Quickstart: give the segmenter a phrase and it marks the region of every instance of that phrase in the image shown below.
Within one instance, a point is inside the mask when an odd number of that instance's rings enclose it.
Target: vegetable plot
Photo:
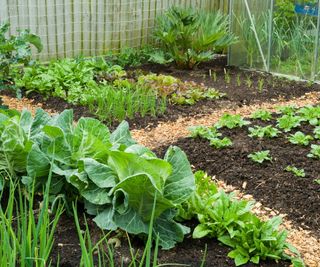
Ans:
[[[188,233],[189,229],[174,220],[176,213],[176,207],[188,199],[191,195],[195,188],[194,176],[186,156],[178,147],[169,147],[164,159],[160,159],[147,148],[137,144],[131,137],[127,122],[122,122],[112,134],[104,124],[92,118],[81,118],[77,124],[73,123],[73,111],[67,110],[59,115],[51,117],[40,108],[33,119],[31,112],[1,111],[0,118],[0,169],[10,173],[12,177],[21,178],[21,182],[30,186],[35,183],[36,188],[41,188],[46,182],[50,169],[53,174],[50,192],[53,198],[64,196],[67,205],[80,195],[89,214],[97,216],[93,219],[99,227],[109,230],[120,228],[130,233],[137,234],[148,234],[154,199],[156,198],[155,218],[153,231],[155,236],[159,236],[159,245],[166,249],[173,247],[175,243],[183,240],[184,234]],[[6,185],[6,181],[1,180],[0,186]]]

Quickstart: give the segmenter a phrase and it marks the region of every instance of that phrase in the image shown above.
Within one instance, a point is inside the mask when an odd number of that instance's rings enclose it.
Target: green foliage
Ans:
[[[309,154],[307,156],[311,158],[320,159],[320,145],[316,145],[314,144],[312,145],[311,146],[311,150]]]
[[[41,205],[41,209],[36,212],[37,205],[35,199],[35,194],[33,186],[30,186],[30,190],[21,187],[12,181],[12,177],[6,177],[6,181],[9,185],[9,193],[8,198],[4,202],[8,204],[4,206],[0,206],[0,266],[4,266],[39,267],[51,266],[50,254],[54,244],[54,235],[58,222],[63,211],[63,206],[59,203],[55,212],[54,218],[52,218],[49,208],[49,188],[51,178],[49,174],[46,189],[43,195],[43,200]],[[0,191],[0,200],[4,200],[3,196]]]
[[[42,46],[41,41],[39,37],[33,34],[28,30],[19,31],[17,36],[12,35],[7,38],[6,36],[9,30],[10,25],[9,23],[5,23],[0,26],[0,76],[0,80],[6,80],[10,77],[11,73],[12,65],[17,64],[21,64],[28,65],[32,64],[31,56],[32,54],[31,49],[31,45],[37,48],[38,52],[42,51]]]
[[[232,141],[227,137],[225,137],[221,139],[217,138],[211,138],[210,141],[210,145],[213,146],[218,149],[225,148],[233,145]]]
[[[313,132],[315,140],[316,139],[320,139],[320,126],[316,126],[318,127],[315,127]]]
[[[284,231],[279,231],[278,228],[281,222],[281,217],[276,217],[267,221],[263,221],[253,214],[251,210],[254,203],[243,200],[236,199],[234,194],[227,194],[221,190],[218,193],[217,187],[207,175],[202,172],[195,173],[196,181],[196,190],[188,201],[181,208],[179,215],[184,219],[189,219],[197,215],[199,223],[194,230],[193,234],[193,238],[216,237],[219,241],[233,249],[227,256],[235,259],[235,264],[238,266],[246,263],[250,261],[258,265],[261,260],[271,259],[275,260],[291,258],[292,262],[299,261],[303,267],[302,259],[288,256],[285,251],[288,247],[295,255],[299,257],[297,251],[286,242],[287,233]]]
[[[290,165],[286,167],[285,170],[285,171],[290,172],[296,176],[297,177],[303,177],[301,178],[305,177],[305,173],[304,169],[298,169],[298,168],[294,166],[290,166]]]
[[[260,109],[256,111],[251,114],[251,118],[254,119],[259,119],[263,121],[270,121],[272,119],[272,115],[271,112],[270,112],[266,110]]]
[[[215,125],[215,127],[219,129],[219,128],[226,127],[229,129],[233,129],[238,127],[242,127],[250,124],[250,122],[245,120],[240,116],[242,115],[234,115],[226,113],[220,119]]]
[[[295,115],[297,108],[295,105],[289,105],[287,106],[279,106],[277,109],[277,113],[280,114],[287,115],[291,115],[291,116]]]
[[[193,126],[195,127],[190,127],[189,130],[191,133],[191,137],[196,138],[196,137],[200,137],[206,139],[210,141],[210,145],[218,149],[225,148],[231,146],[232,146],[232,142],[228,137],[220,138],[218,138],[222,136],[221,132],[220,134],[215,127]]]
[[[248,129],[250,133],[249,135],[250,137],[265,138],[263,137],[271,138],[278,137],[278,134],[282,133],[277,129],[273,127],[271,126],[273,125],[268,125],[270,126],[263,127],[259,126],[249,127]]]
[[[301,118],[301,117],[293,115],[283,115],[283,116],[277,119],[277,127],[284,130],[284,132],[288,132],[292,130],[292,129],[297,127],[300,126]]]
[[[320,121],[320,106],[314,106],[308,105],[298,110],[297,112],[303,121],[307,121],[309,124],[314,126],[319,125]]]
[[[294,4],[293,0],[277,0],[275,6],[274,19],[276,24],[279,26],[284,27],[284,26],[288,27],[292,27],[295,21],[295,17]]]
[[[167,249],[173,247],[176,242],[182,241],[189,229],[174,221],[176,207],[188,199],[194,190],[194,177],[185,153],[176,147],[170,147],[162,160],[158,158],[150,150],[137,144],[131,137],[128,124],[124,121],[112,134],[106,126],[97,120],[90,118],[82,118],[74,125],[72,110],[67,110],[52,118],[40,108],[33,119],[30,112],[2,112],[0,126],[0,170],[10,173],[12,177],[24,176],[21,182],[26,184],[35,183],[35,188],[41,188],[51,170],[53,187],[49,188],[52,196],[64,196],[67,204],[78,197],[82,200],[88,213],[95,216],[94,220],[100,228],[108,230],[115,230],[119,228],[134,234],[148,235],[151,216],[153,199],[157,196],[153,229],[154,237],[159,236],[159,245]]]
[[[143,88],[148,91],[150,90],[154,90],[162,96],[168,97],[170,102],[174,104],[185,105],[192,105],[199,101],[203,99],[208,99],[213,100],[218,99],[224,96],[225,94],[219,92],[219,91],[194,82],[183,82],[179,79],[172,76],[160,74],[161,75],[151,74],[146,75],[142,75],[138,77],[137,86]]]
[[[270,157],[270,151],[268,150],[264,150],[266,151],[260,151],[249,154],[248,157],[249,158],[253,161],[258,163],[261,164],[265,161],[271,161],[272,159],[271,155]]]
[[[176,7],[173,7],[162,16],[158,17],[154,34],[156,41],[158,41],[164,51],[163,56],[168,56],[169,58],[174,60],[178,67],[185,68],[192,68],[202,62],[210,60],[214,57],[214,52],[221,52],[228,46],[236,41],[236,39],[228,30],[228,17],[219,12],[215,13],[207,13],[203,11],[197,11],[190,9],[184,9]]]
[[[293,144],[301,145],[305,146],[309,145],[309,143],[312,139],[313,141],[313,137],[309,135],[307,135],[299,131],[294,134],[291,134],[288,138],[289,141]]]

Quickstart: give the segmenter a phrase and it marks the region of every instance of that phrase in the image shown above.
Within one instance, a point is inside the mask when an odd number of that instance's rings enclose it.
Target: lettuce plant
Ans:
[[[320,120],[320,106],[314,106],[308,105],[298,110],[297,112],[302,119],[302,121],[306,121],[311,125],[315,126],[319,124]]]
[[[270,112],[266,110],[261,109],[259,110],[258,110],[252,113],[251,116],[252,119],[259,119],[263,121],[270,121],[272,118],[272,116],[271,112]]]
[[[295,144],[305,146],[309,145],[309,143],[312,139],[313,141],[313,137],[309,135],[307,135],[299,131],[294,134],[291,134],[288,138],[289,141],[293,144]]]
[[[307,156],[311,158],[320,159],[320,145],[313,144],[312,146],[311,144],[311,150],[309,154]]]
[[[316,139],[320,139],[320,126],[316,126],[318,127],[315,127],[313,132],[315,140]]]
[[[297,177],[303,177],[301,178],[305,177],[305,173],[304,169],[298,169],[298,168],[294,166],[290,166],[290,165],[286,167],[285,170],[285,171],[290,172],[296,176]]]
[[[249,127],[248,129],[250,133],[249,136],[252,137],[262,138],[266,137],[269,138],[273,138],[278,137],[278,134],[282,133],[277,129],[273,127],[271,126],[273,125],[268,125],[270,126],[262,127],[261,126]]]
[[[266,151],[260,151],[249,154],[248,157],[249,158],[253,161],[258,163],[261,164],[265,161],[271,161],[272,159],[271,155],[270,157],[270,151],[268,150],[264,150]]]
[[[284,130],[286,132],[288,132],[292,130],[292,129],[297,127],[300,126],[301,118],[301,117],[293,115],[283,115],[283,116],[277,119],[277,127]]]
[[[147,235],[152,212],[153,202],[156,196],[153,230],[154,236],[159,236],[159,245],[167,249],[173,247],[175,243],[181,241],[189,229],[173,220],[177,212],[176,208],[190,197],[195,187],[193,174],[186,156],[178,147],[170,147],[165,155],[164,159],[160,159],[147,148],[137,144],[131,137],[127,122],[122,122],[112,134],[107,127],[97,120],[90,118],[82,118],[74,125],[72,111],[67,110],[58,115],[52,117],[39,108],[34,118],[28,110],[21,113],[9,111],[0,113],[0,169],[10,173],[12,177],[23,177],[22,182],[28,185],[34,183],[37,188],[42,188],[50,171],[52,171],[52,186],[49,191],[53,195],[63,195],[68,199],[67,203],[78,197],[82,200],[88,213],[95,216],[94,220],[101,229],[114,230],[120,228],[130,233]]]
[[[245,120],[239,115],[238,114],[234,115],[226,113],[220,119],[215,125],[215,127],[219,129],[220,128],[225,127],[229,129],[233,129],[238,127],[242,127],[250,124],[250,122],[246,120]]]

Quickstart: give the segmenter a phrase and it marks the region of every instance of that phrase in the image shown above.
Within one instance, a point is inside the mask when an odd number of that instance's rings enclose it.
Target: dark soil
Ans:
[[[213,61],[200,65],[196,70],[179,70],[172,66],[168,66],[149,64],[140,67],[138,71],[147,73],[149,72],[160,73],[177,77],[184,81],[194,81],[216,89],[227,94],[224,98],[215,101],[203,100],[192,106],[186,105],[182,106],[176,105],[169,105],[165,114],[157,117],[148,116],[144,117],[138,116],[135,119],[127,119],[132,129],[151,128],[155,127],[159,122],[174,121],[181,117],[192,116],[201,116],[209,114],[222,107],[227,108],[234,108],[256,103],[264,102],[280,98],[288,100],[301,96],[308,92],[316,91],[320,91],[320,85],[316,84],[309,84],[305,82],[300,82],[292,81],[283,78],[275,77],[270,74],[252,71],[248,71],[233,67],[226,66],[226,57],[220,57]],[[73,109],[76,120],[83,116],[87,116],[95,117],[89,111],[87,107],[69,104],[65,100],[55,97],[44,99],[43,96],[37,93],[33,93],[26,96],[38,103],[42,103],[44,108],[54,110],[52,111],[61,112],[65,109]],[[5,91],[1,93],[12,95],[12,91]],[[114,121],[111,128],[113,128],[120,122]],[[128,72],[136,71],[136,69],[128,69]],[[259,83],[263,85],[259,89]],[[252,85],[248,85],[251,81]]]
[[[230,250],[229,248],[220,244],[215,239],[192,239],[189,234],[185,239],[183,243],[177,245],[174,249],[168,250],[159,250],[158,264],[170,263],[165,266],[175,266],[174,264],[187,264],[184,266],[196,267],[200,267],[204,256],[205,250],[207,246],[207,252],[205,258],[205,266],[210,267],[231,267],[235,266],[234,261],[226,256]],[[77,234],[75,229],[73,219],[63,216],[60,220],[55,239],[55,245],[53,249],[52,259],[55,263],[59,253],[60,261],[60,266],[65,267],[74,267],[79,266],[81,255],[81,251]],[[131,257],[128,241],[123,235],[119,238],[122,245],[118,248],[114,248],[114,256],[115,266],[122,266],[120,262],[123,262],[123,266],[129,266]],[[135,237],[130,237],[130,241],[132,245],[134,252],[141,257],[144,249],[144,243],[139,239]],[[100,231],[90,219],[89,222],[89,226],[91,230],[91,237],[94,243],[100,239]],[[279,266],[283,267],[291,265],[289,264],[291,263],[282,261],[278,263],[271,261],[261,262],[259,266],[272,267]],[[187,225],[194,229],[195,222],[191,222]],[[245,267],[253,267],[258,265],[250,264],[242,265]]]
[[[246,182],[246,185],[243,191],[252,195],[256,200],[261,202],[264,206],[275,209],[287,215],[297,226],[313,231],[316,236],[320,236],[320,185],[313,181],[320,178],[320,160],[311,159],[306,156],[310,151],[310,145],[305,147],[291,144],[285,137],[285,135],[272,139],[254,139],[249,137],[247,127],[229,130],[225,129],[220,130],[223,135],[228,137],[233,141],[233,145],[229,148],[219,150],[210,146],[209,141],[198,138],[194,139],[190,138],[179,139],[175,144],[184,150],[188,156],[191,164],[197,169],[204,170],[209,174],[241,189]],[[262,164],[255,163],[247,157],[250,153],[263,150],[269,150],[273,160]],[[289,164],[305,170],[306,178],[299,178],[284,170]],[[312,134],[312,129],[309,125],[304,125],[300,128],[294,129],[291,133],[299,130],[305,133]],[[158,154],[162,155],[167,148],[163,147],[158,149]],[[313,141],[312,143],[320,143]]]

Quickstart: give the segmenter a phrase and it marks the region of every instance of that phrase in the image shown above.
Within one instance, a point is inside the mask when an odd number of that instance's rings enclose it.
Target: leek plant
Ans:
[[[54,234],[60,217],[64,209],[62,204],[58,204],[54,218],[52,218],[49,208],[49,188],[51,177],[50,177],[46,186],[42,202],[39,209],[35,211],[35,191],[33,185],[30,191],[26,190],[16,183],[9,179],[9,192],[6,200],[2,191],[0,197],[1,201],[0,210],[0,266],[7,266],[34,267],[43,267],[51,266],[50,254],[54,243]]]

